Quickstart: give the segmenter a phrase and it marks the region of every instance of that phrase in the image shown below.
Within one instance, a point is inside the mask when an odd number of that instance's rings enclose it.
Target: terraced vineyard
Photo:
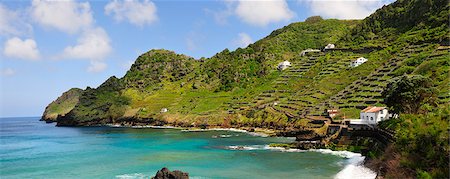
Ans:
[[[91,125],[113,123],[128,124],[132,121],[143,124],[150,123],[164,124],[171,123],[182,126],[213,125],[263,127],[268,127],[280,130],[308,127],[324,130],[325,110],[330,109],[339,109],[342,113],[335,119],[350,118],[358,118],[360,110],[370,105],[384,106],[382,92],[392,79],[406,75],[421,75],[431,79],[438,92],[438,105],[447,105],[449,100],[448,63],[448,27],[440,23],[449,21],[444,7],[413,1],[398,1],[392,5],[382,8],[372,15],[361,21],[352,21],[331,19],[325,20],[319,17],[311,17],[303,22],[293,23],[274,31],[266,37],[245,48],[239,48],[233,51],[226,49],[209,58],[196,59],[167,50],[152,50],[139,56],[125,76],[121,78],[112,77],[98,88],[87,88],[75,97],[80,99],[77,104],[64,106],[53,104],[43,113],[51,121],[59,121],[68,125]],[[409,9],[420,11],[417,18],[410,18],[409,11],[395,12],[391,8],[401,9],[407,5],[422,7]],[[350,67],[350,62],[364,56],[368,61],[357,67]],[[277,70],[277,64],[284,61],[289,61],[292,65],[283,71]],[[310,50],[323,48],[328,44],[335,44],[335,48],[323,50]],[[422,12],[423,7],[427,7],[435,11]]]
[[[389,59],[369,58],[369,61],[355,68],[350,67],[350,62],[360,57],[378,57],[382,51],[374,51],[366,53],[355,53],[347,49],[344,51],[337,50],[307,54],[305,57],[298,54],[293,58],[289,60],[292,66],[280,72],[278,76],[272,83],[268,90],[263,91],[247,102],[232,101],[233,109],[229,111],[231,114],[238,113],[247,113],[248,111],[265,109],[269,114],[286,116],[289,122],[304,120],[311,122],[326,118],[325,110],[330,109],[338,109],[344,112],[342,118],[355,118],[359,117],[359,111],[370,105],[383,105],[383,98],[381,93],[389,82],[394,78],[404,73],[401,67],[405,67],[413,61],[418,61],[413,64],[409,73],[419,70],[422,64],[440,61],[443,62],[449,56],[449,48],[438,44],[426,43],[415,45],[407,45],[398,49],[398,51],[389,56]],[[439,104],[447,104],[449,100],[449,93],[443,90],[439,95]],[[448,86],[448,81],[444,80],[440,83],[436,83],[435,86],[442,89]],[[441,68],[440,75],[445,75],[445,68]],[[336,85],[327,86],[330,82]],[[316,127],[320,127],[323,125],[311,125]],[[361,52],[355,49],[354,52]]]

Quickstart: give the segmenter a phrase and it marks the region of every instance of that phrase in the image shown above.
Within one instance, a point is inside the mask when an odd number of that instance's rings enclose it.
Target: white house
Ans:
[[[301,52],[301,56],[305,56],[307,53],[314,52],[322,52],[320,50],[316,49],[307,49],[302,51]]]
[[[160,112],[163,113],[169,112],[168,111],[168,109],[166,108],[162,108]]]
[[[325,46],[324,49],[334,49],[335,47],[335,45],[333,44],[329,44]]]
[[[283,61],[285,62],[281,62],[279,63],[277,68],[279,69],[277,70],[281,70],[280,71],[285,69],[291,66],[291,63],[288,61]]]
[[[361,57],[357,59],[352,61],[350,65],[352,67],[356,67],[368,61],[369,60],[363,57]]]
[[[369,106],[361,111],[360,114],[360,119],[350,121],[350,124],[357,124],[376,125],[378,122],[386,120],[390,117],[389,116],[388,111],[386,107],[379,107]]]

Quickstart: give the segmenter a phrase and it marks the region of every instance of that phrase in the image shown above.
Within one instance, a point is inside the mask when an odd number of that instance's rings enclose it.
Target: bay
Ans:
[[[341,155],[334,155],[329,152],[306,151],[292,152],[268,147],[269,143],[291,142],[292,138],[261,137],[234,131],[217,131],[189,132],[176,129],[128,128],[94,127],[60,127],[40,121],[38,117],[31,117],[27,118],[0,118],[0,178],[143,178],[149,178],[163,167],[167,167],[171,170],[179,170],[188,172],[191,178],[332,178],[345,168],[352,164],[352,160]]]

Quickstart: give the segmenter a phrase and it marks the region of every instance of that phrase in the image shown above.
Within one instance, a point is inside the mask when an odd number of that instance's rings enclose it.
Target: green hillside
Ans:
[[[81,102],[67,115],[58,122],[59,125],[88,125],[116,123],[155,121],[165,123],[175,122],[181,126],[204,123],[210,125],[222,125],[226,117],[234,120],[228,122],[245,123],[252,122],[252,119],[247,119],[245,111],[237,113],[238,105],[248,104],[262,93],[273,88],[276,80],[281,78],[283,74],[275,68],[278,63],[285,60],[295,61],[300,58],[299,53],[302,49],[322,47],[326,42],[333,43],[354,26],[358,21],[323,20],[319,19],[314,22],[301,22],[292,24],[276,31],[267,37],[244,49],[240,48],[231,52],[227,49],[209,58],[196,59],[165,50],[152,50],[140,56],[123,78],[119,79],[112,77],[96,89],[87,88],[81,98]],[[274,114],[277,119],[286,118],[283,114]],[[167,108],[168,112],[163,114],[159,113],[162,108]]]
[[[447,60],[448,50],[445,44],[449,33],[446,21],[448,21],[448,4],[444,1],[398,1],[380,9],[362,21],[323,20],[319,17],[312,17],[303,22],[294,23],[274,31],[268,36],[244,48],[239,48],[234,51],[225,50],[209,58],[196,59],[165,50],[152,50],[139,56],[125,76],[121,78],[112,77],[96,89],[88,88],[80,95],[80,100],[70,112],[60,110],[58,125],[86,125],[109,124],[155,123],[162,124],[171,123],[183,126],[211,125],[215,126],[228,125],[279,128],[318,127],[310,124],[312,117],[323,115],[323,111],[330,108],[340,108],[347,118],[358,117],[359,110],[370,105],[382,105],[381,91],[393,77],[411,74],[419,74],[431,77],[439,90],[440,104],[448,102]],[[336,44],[338,48],[301,56],[301,51],[307,49],[321,49],[328,43]],[[368,62],[354,68],[349,67],[350,62],[360,57],[368,58]],[[293,66],[283,71],[276,70],[277,64],[285,60],[290,61]],[[51,113],[57,116],[58,110],[46,110],[45,114]],[[168,112],[160,113],[162,108],[167,108]]]
[[[437,87],[441,89],[439,93],[441,104],[449,99],[445,89],[448,85],[445,56],[449,53],[444,43],[448,41],[448,4],[444,0],[428,1],[401,0],[383,7],[362,21],[323,20],[319,17],[312,17],[303,22],[294,23],[274,31],[268,36],[245,48],[240,48],[234,51],[226,49],[210,58],[195,59],[166,50],[152,50],[139,56],[125,76],[121,78],[112,77],[96,89],[89,88],[84,91],[74,109],[62,118],[59,124],[64,125],[64,121],[79,125],[117,123],[124,121],[152,120],[167,123],[177,122],[184,126],[199,122],[198,118],[211,125],[222,125],[225,118],[230,119],[233,124],[263,126],[275,122],[282,128],[307,124],[308,116],[320,116],[325,109],[338,108],[345,112],[346,117],[357,117],[358,110],[370,105],[382,105],[381,92],[391,78],[408,74],[419,74],[432,77]],[[301,51],[307,49],[320,49],[329,43],[337,44],[336,49],[301,56]],[[368,58],[368,62],[355,68],[349,68],[349,63],[359,57]],[[275,65],[285,60],[290,61],[293,65],[285,71],[278,71]],[[159,111],[166,107],[169,112],[163,114]],[[51,110],[54,117],[59,111]],[[61,115],[68,112],[61,110]]]
[[[297,22],[274,31],[266,37],[245,48],[239,48],[234,51],[226,49],[209,58],[196,59],[166,50],[151,50],[139,56],[123,78],[111,77],[97,88],[88,88],[84,90],[69,90],[46,108],[42,120],[56,121],[58,126],[87,126],[111,124],[128,126],[137,125],[170,125],[184,127],[215,127],[264,128],[279,132],[312,131],[315,136],[327,137],[328,125],[324,123],[327,109],[339,109],[342,113],[333,120],[338,123],[341,119],[359,118],[359,111],[369,106],[387,106],[401,117],[381,124],[383,129],[395,132],[396,141],[383,153],[371,152],[369,156],[382,162],[376,166],[393,169],[382,174],[392,178],[425,177],[447,177],[448,158],[444,158],[450,151],[448,143],[448,106],[450,102],[449,63],[450,40],[449,35],[449,3],[445,0],[400,0],[383,7],[365,19],[349,21],[332,19],[325,20],[317,16],[308,18],[305,22]],[[356,67],[351,67],[350,62],[364,56],[368,61]],[[277,70],[277,64],[288,60],[292,65],[284,70]],[[327,44],[337,44],[335,49],[323,49]],[[302,54],[306,49],[319,49],[319,51]],[[386,165],[393,156],[398,163]],[[370,148],[366,143],[353,148]]]

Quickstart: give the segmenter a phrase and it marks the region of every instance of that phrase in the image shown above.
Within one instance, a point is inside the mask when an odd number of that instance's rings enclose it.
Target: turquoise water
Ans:
[[[167,167],[171,170],[177,169],[187,172],[194,178],[333,178],[337,173],[345,168],[351,161],[340,156],[307,151],[299,152],[289,152],[267,149],[266,145],[275,142],[284,142],[293,140],[286,138],[269,138],[254,136],[244,133],[225,131],[188,132],[175,129],[143,129],[96,127],[58,127],[38,121],[40,118],[0,118],[0,178],[4,179],[9,178],[147,178],[163,167]],[[233,150],[233,146],[246,146],[240,147],[248,150]]]

